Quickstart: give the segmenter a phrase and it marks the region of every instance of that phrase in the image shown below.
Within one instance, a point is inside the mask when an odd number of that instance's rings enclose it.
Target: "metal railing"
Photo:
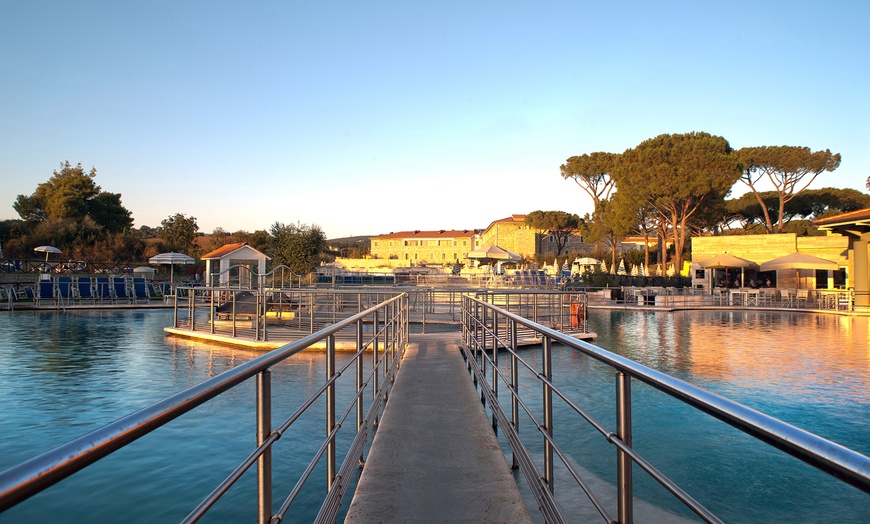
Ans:
[[[421,331],[438,324],[460,324],[463,294],[474,294],[537,323],[565,332],[588,332],[588,301],[585,293],[537,289],[461,289],[417,287],[398,288],[390,287],[365,287],[340,289],[294,288],[270,288],[243,290],[231,287],[201,287],[179,286],[172,298],[174,307],[173,328],[254,341],[280,340],[307,335],[399,294],[407,294],[410,321],[421,325]]]
[[[206,402],[252,379],[256,379],[256,447],[183,521],[196,523],[255,463],[257,472],[258,523],[281,521],[318,464],[325,458],[327,475],[326,496],[317,516],[316,522],[334,522],[344,495],[353,478],[352,472],[362,461],[365,445],[379,415],[398,370],[400,361],[408,342],[408,303],[406,295],[399,295],[296,341],[232,369],[34,458],[0,473],[0,512],[11,507],[202,405]],[[326,437],[291,491],[274,514],[272,499],[272,447],[314,403],[326,398]],[[271,368],[320,341],[325,341],[327,370],[322,385],[288,418],[273,426],[272,418]],[[351,330],[356,340],[356,351],[342,369],[336,369],[336,335]],[[339,378],[344,374],[354,378],[355,390],[342,413],[336,404],[336,390]],[[356,431],[341,464],[337,463],[336,446],[339,431],[354,418]],[[371,352],[371,367],[364,377],[364,358]],[[371,394],[367,409],[364,397]]]
[[[632,381],[640,381],[765,443],[781,450],[865,492],[870,493],[870,458],[849,449],[695,386],[549,328],[476,298],[467,295],[463,300],[463,342],[461,347],[475,382],[480,387],[481,397],[492,413],[493,428],[500,426],[513,453],[513,465],[521,470],[547,522],[566,522],[554,498],[554,461],[558,459],[594,506],[605,522],[629,523],[633,521],[633,492],[632,463],[638,466],[705,522],[721,522],[716,516],[657,468],[632,447]],[[558,398],[617,449],[616,474],[617,517],[610,515],[601,500],[583,480],[554,439],[553,397]],[[615,370],[616,406],[615,428],[609,429],[567,396],[553,381],[552,347],[555,342],[571,347]],[[517,335],[521,329],[532,330],[540,334],[542,340],[541,369],[536,368],[517,354]],[[531,400],[520,396],[518,375],[527,370],[541,383],[542,421],[530,410]],[[543,441],[542,464],[536,464],[519,434],[520,420],[529,419]],[[506,413],[499,400],[500,390],[509,395],[510,413]],[[499,358],[511,359],[506,372],[500,368]]]

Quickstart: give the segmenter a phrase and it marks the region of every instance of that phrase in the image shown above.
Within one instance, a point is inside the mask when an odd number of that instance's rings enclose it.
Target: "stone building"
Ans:
[[[410,265],[435,264],[446,264],[458,261],[462,262],[466,260],[468,252],[475,248],[474,242],[476,235],[476,230],[453,230],[423,231],[417,230],[392,233],[371,237],[371,254],[373,259],[396,260],[405,261]]]

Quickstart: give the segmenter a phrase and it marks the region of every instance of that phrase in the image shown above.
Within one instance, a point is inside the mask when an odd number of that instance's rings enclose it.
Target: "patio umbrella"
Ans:
[[[769,271],[794,269],[797,285],[800,287],[799,269],[822,270],[837,270],[840,268],[839,263],[829,260],[802,253],[796,252],[763,263],[759,266],[760,271]]]
[[[161,265],[170,264],[170,284],[172,284],[174,279],[174,264],[192,264],[196,261],[191,257],[185,254],[173,252],[166,253],[163,253],[150,258],[148,263]]]
[[[49,254],[53,253],[60,254],[61,250],[57,248],[52,246],[45,245],[43,246],[39,246],[33,249],[36,252],[44,252],[46,256],[45,261],[48,261]]]
[[[728,254],[727,252],[695,263],[702,268],[707,269],[725,269],[726,279],[726,285],[728,278],[728,268],[741,269],[741,287],[743,286],[744,274],[742,270],[758,266],[755,262]]]
[[[601,263],[599,260],[589,257],[585,257],[581,258],[575,259],[574,263],[581,266],[595,266]]]
[[[760,264],[760,271],[771,271],[783,269],[807,269],[830,270],[836,270],[840,267],[838,263],[833,261],[802,253],[795,252]]]
[[[468,253],[467,257],[473,259],[481,261],[500,261],[517,262],[523,259],[521,256],[494,245],[491,245],[486,247],[474,250]]]

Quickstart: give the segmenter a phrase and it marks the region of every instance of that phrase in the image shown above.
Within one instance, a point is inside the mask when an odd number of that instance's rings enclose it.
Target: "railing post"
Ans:
[[[335,480],[336,470],[336,440],[334,436],[330,436],[335,427],[336,419],[336,386],[334,380],[336,370],[335,361],[335,334],[327,336],[326,369],[327,381],[333,381],[327,386],[326,395],[326,434],[329,441],[327,445],[326,455],[327,459],[327,491],[331,490]]]
[[[258,485],[258,524],[266,524],[271,521],[272,511],[272,450],[269,446],[258,459],[257,465]],[[267,369],[257,374],[257,446],[261,445],[271,434],[271,371]]]
[[[515,320],[510,320],[508,324],[510,333],[509,338],[511,346],[511,385],[513,392],[511,396],[512,414],[512,422],[515,433],[519,434],[519,403],[518,398],[519,394],[518,365],[518,360],[516,352],[517,348],[517,328]],[[512,454],[512,469],[518,469],[519,467],[515,450]]]
[[[373,391],[372,389],[373,402],[377,403],[379,402],[380,388],[378,354],[378,342],[377,337],[374,337],[372,344],[372,349]],[[379,413],[380,409],[377,409],[378,413],[375,414],[375,419],[374,424],[377,425],[379,418]],[[375,323],[377,318],[375,314]]]
[[[617,485],[618,523],[623,524],[631,524],[633,520],[633,499],[632,462],[629,456],[617,447]],[[630,377],[622,371],[616,371],[616,416],[617,436],[627,448],[632,446],[631,415],[631,390]]]
[[[543,339],[543,374],[546,380],[543,386],[543,409],[544,429],[551,439],[553,435],[553,418],[552,389],[549,384],[552,380],[552,340],[546,336]],[[553,447],[549,439],[544,438],[544,479],[550,492],[554,493]]]
[[[357,407],[357,416],[356,429],[358,434],[363,425],[364,419],[364,397],[362,393],[364,377],[363,355],[361,353],[356,360],[356,384],[358,396]],[[363,320],[357,321],[356,344],[357,352],[359,352],[363,346]],[[359,460],[362,465],[363,456],[361,452]]]
[[[492,352],[492,379],[491,390],[496,400],[498,397],[498,320],[498,315],[494,313],[493,316],[493,329]],[[497,422],[495,406],[491,406],[492,420],[492,426],[494,430],[497,429]]]
[[[210,329],[210,334],[215,334],[215,293],[214,289],[210,289],[209,293],[210,299],[209,317]]]

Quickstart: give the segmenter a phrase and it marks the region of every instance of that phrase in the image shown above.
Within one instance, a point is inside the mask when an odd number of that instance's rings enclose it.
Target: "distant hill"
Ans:
[[[349,246],[370,247],[370,236],[354,236],[352,237],[347,237],[331,239],[327,239],[327,243],[332,246]]]

